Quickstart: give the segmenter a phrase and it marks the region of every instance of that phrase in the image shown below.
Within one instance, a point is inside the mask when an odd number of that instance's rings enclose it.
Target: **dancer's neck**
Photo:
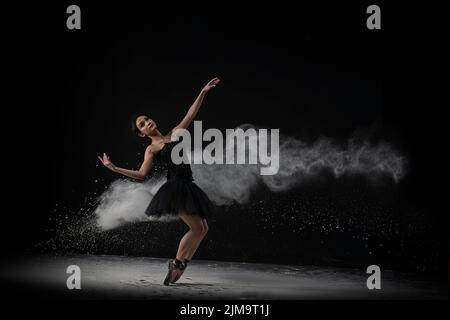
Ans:
[[[160,130],[156,130],[155,134],[147,136],[153,141],[162,141],[166,140],[164,139],[165,137],[158,131]]]

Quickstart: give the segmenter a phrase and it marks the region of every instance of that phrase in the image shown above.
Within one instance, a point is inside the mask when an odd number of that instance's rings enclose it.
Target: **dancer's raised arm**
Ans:
[[[144,180],[151,168],[153,161],[153,153],[151,150],[150,145],[146,150],[143,162],[139,170],[132,170],[121,168],[116,166],[111,162],[110,157],[103,153],[103,157],[98,156],[99,160],[109,169],[114,172],[136,179],[140,180]]]
[[[176,129],[187,129],[192,122],[195,118],[201,105],[206,94],[208,92],[217,85],[220,81],[220,79],[216,78],[214,78],[207,83],[189,109],[187,113],[180,123],[174,128],[172,130],[173,133]]]

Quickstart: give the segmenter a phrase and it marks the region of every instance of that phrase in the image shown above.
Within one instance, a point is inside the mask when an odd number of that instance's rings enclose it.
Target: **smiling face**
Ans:
[[[150,136],[154,134],[157,127],[156,123],[146,115],[141,115],[136,118],[135,123],[136,127],[138,131],[138,135],[142,137]]]

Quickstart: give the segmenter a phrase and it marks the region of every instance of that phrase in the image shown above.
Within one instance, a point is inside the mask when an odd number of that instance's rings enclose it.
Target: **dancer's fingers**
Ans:
[[[101,157],[99,155],[98,158],[103,164],[103,161]]]

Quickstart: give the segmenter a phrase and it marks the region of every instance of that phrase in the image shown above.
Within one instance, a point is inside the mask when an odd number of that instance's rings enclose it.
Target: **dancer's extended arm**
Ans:
[[[207,83],[189,109],[187,113],[180,123],[174,128],[172,130],[173,133],[176,129],[187,129],[192,122],[195,118],[207,92],[216,86],[220,81],[220,79],[216,78],[214,78]]]
[[[113,164],[108,156],[103,152],[103,158],[99,156],[100,161],[109,169],[114,172],[136,179],[141,180],[145,179],[151,168],[153,161],[153,153],[149,146],[146,150],[143,162],[139,170],[131,170],[118,167]]]

